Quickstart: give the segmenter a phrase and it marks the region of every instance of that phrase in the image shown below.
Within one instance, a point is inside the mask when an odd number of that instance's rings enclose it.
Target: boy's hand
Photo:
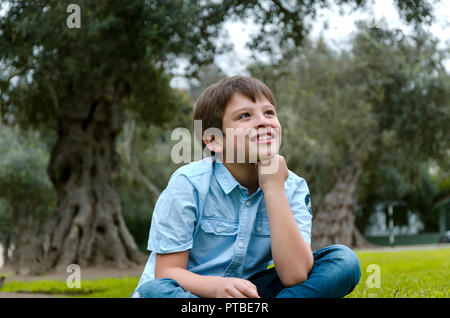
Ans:
[[[286,162],[283,156],[277,154],[270,159],[266,161],[258,162],[256,166],[258,170],[258,178],[260,187],[263,192],[271,187],[279,187],[284,188],[284,183],[287,178],[289,174]]]
[[[220,277],[217,283],[217,292],[216,297],[219,298],[260,298],[258,294],[256,286],[248,280],[237,278],[228,278]]]

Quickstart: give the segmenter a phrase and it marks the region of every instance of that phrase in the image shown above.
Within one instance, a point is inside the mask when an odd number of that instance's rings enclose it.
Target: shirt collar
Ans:
[[[229,194],[235,187],[239,185],[237,181],[232,175],[229,170],[225,167],[222,161],[217,157],[216,157],[214,161],[214,167],[215,165],[214,173],[217,181],[221,187],[223,191],[227,194]]]

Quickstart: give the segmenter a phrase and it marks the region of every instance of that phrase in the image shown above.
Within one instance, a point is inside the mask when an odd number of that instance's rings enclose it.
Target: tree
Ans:
[[[17,245],[12,261],[34,255],[40,256],[27,259],[27,268],[17,265],[17,270],[24,272],[44,272],[55,267],[63,267],[70,263],[77,263],[81,266],[111,262],[116,266],[123,267],[143,260],[121,216],[119,197],[113,186],[112,177],[119,167],[119,160],[114,146],[125,119],[125,109],[130,109],[151,124],[167,120],[179,105],[180,95],[169,86],[170,78],[164,71],[174,65],[174,56],[187,56],[194,66],[208,60],[218,51],[210,41],[217,32],[217,16],[203,17],[204,11],[212,5],[197,7],[197,1],[131,1],[127,3],[120,1],[81,1],[81,29],[69,29],[66,24],[66,3],[59,1],[16,1],[7,3],[7,10],[0,23],[0,59],[3,66],[1,86],[1,109],[3,114],[12,114],[18,123],[40,129],[57,131],[57,139],[52,149],[47,171],[57,195],[58,211],[43,227],[42,237],[33,244]]]
[[[445,137],[447,123],[450,119],[448,92],[449,76],[442,63],[446,56],[446,51],[437,48],[437,41],[429,34],[419,31],[413,36],[406,36],[402,32],[379,29],[369,29],[361,22],[358,33],[353,37],[351,51],[334,52],[320,39],[317,44],[306,44],[299,55],[275,65],[256,65],[251,68],[252,74],[265,80],[274,90],[280,108],[279,112],[288,142],[280,150],[285,153],[290,168],[299,171],[310,183],[314,208],[313,237],[313,246],[317,248],[334,243],[341,243],[353,246],[365,245],[365,241],[355,225],[355,216],[359,199],[370,196],[390,200],[403,197],[409,189],[420,182],[421,167],[432,160],[444,163],[448,160],[449,138]]]
[[[179,94],[170,88],[169,71],[181,56],[188,60],[187,74],[194,75],[198,66],[211,60],[223,50],[212,40],[217,37],[222,22],[229,17],[255,17],[269,28],[261,29],[261,34],[267,34],[283,25],[283,38],[294,38],[297,46],[303,38],[304,17],[315,14],[318,5],[325,5],[324,1],[299,2],[292,7],[281,1],[250,1],[242,3],[236,0],[223,2],[194,0],[176,1],[169,0],[97,1],[78,1],[81,13],[80,28],[70,28],[67,19],[77,12],[67,13],[68,1],[34,1],[16,0],[2,3],[5,14],[0,21],[0,110],[2,115],[12,114],[16,122],[46,131],[57,131],[56,142],[53,146],[47,170],[57,196],[58,205],[56,215],[47,221],[36,244],[17,245],[14,257],[25,258],[29,255],[40,255],[26,261],[28,268],[16,268],[20,271],[42,272],[71,263],[77,263],[82,266],[111,262],[120,268],[143,260],[121,217],[120,202],[112,181],[113,173],[119,169],[119,161],[115,149],[116,140],[123,127],[126,109],[131,110],[152,125],[166,120],[178,109]],[[417,21],[428,16],[428,2],[419,1],[413,6],[406,6],[404,10],[413,12],[412,18]],[[340,0],[339,4],[352,3],[361,8],[365,1],[348,1]]]

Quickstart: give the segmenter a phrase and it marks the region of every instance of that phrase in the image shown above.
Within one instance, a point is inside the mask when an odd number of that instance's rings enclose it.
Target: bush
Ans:
[[[41,138],[39,133],[31,130],[25,131],[15,127],[0,127],[0,233],[2,236],[11,234],[20,223],[25,222],[34,226],[39,226],[47,216],[55,210],[56,206],[56,196],[46,170],[49,157],[47,146]]]

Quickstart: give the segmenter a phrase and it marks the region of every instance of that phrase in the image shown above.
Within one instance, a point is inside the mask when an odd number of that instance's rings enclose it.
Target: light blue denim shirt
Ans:
[[[156,253],[164,254],[190,250],[187,269],[192,272],[202,275],[243,278],[248,279],[253,275],[264,270],[273,263],[271,253],[270,230],[263,192],[259,189],[249,197],[247,189],[239,184],[219,159],[213,160],[209,157],[202,160],[190,163],[176,170],[171,177],[166,188],[159,197],[153,213],[148,245],[148,250],[152,251],[138,285],[148,280],[154,279]],[[289,175],[284,184],[285,190],[291,209],[304,240],[310,245],[312,212],[309,190],[304,179],[289,170]]]

